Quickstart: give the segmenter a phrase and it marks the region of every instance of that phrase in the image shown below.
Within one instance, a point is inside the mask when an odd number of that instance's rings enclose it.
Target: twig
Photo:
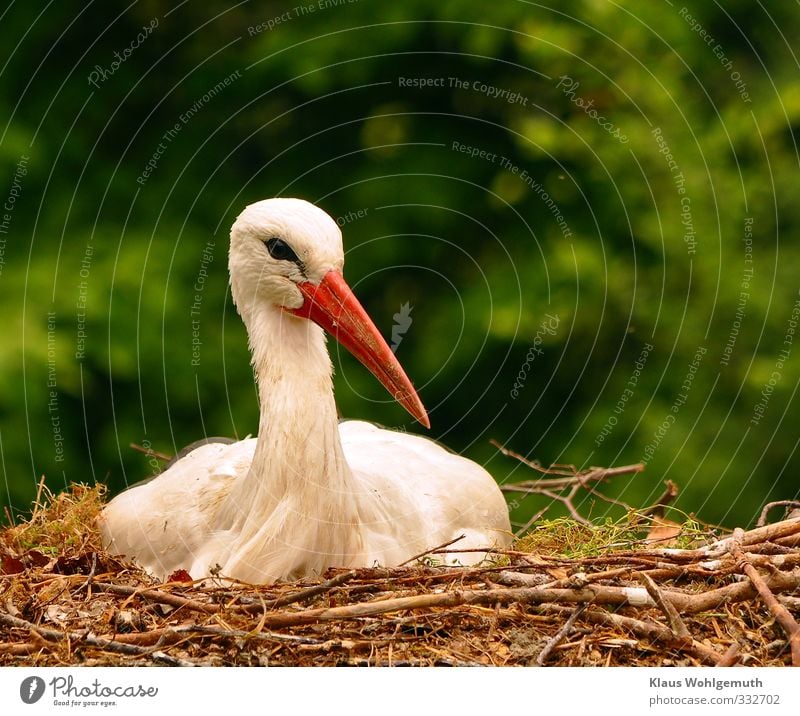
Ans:
[[[43,474],[40,479],[37,486],[37,491],[35,500],[34,507],[30,520],[32,522],[35,520],[42,506],[41,503],[41,498],[42,494],[45,489],[45,475]]]
[[[265,625],[271,628],[287,627],[322,622],[357,619],[391,612],[447,606],[508,604],[513,603],[528,604],[593,602],[613,605],[654,606],[654,602],[645,589],[591,585],[586,587],[573,589],[523,588],[460,590],[438,594],[428,594],[380,600],[339,607],[317,609],[300,612],[280,612],[268,615]],[[681,613],[696,613],[719,607],[725,604],[750,598],[755,591],[749,583],[744,582],[726,586],[709,592],[691,595],[675,590],[663,590],[664,595]],[[781,591],[794,590],[800,586],[800,572],[793,574],[776,573],[769,578],[769,588]]]
[[[40,626],[19,618],[0,612],[0,623],[8,626],[25,629],[39,635],[48,641],[53,642],[65,641],[82,644],[121,654],[137,656],[151,656],[151,650],[132,644],[128,644],[95,636],[89,633],[61,631]]]
[[[583,602],[574,609],[567,620],[559,630],[547,643],[536,658],[535,663],[539,666],[543,666],[545,662],[554,649],[571,631],[576,621],[586,609],[589,605]]]
[[[678,613],[675,607],[664,595],[662,591],[649,575],[645,572],[637,572],[635,576],[644,584],[647,591],[656,604],[666,616],[675,638],[681,641],[691,641],[692,637],[685,624]]]
[[[189,622],[179,625],[156,629],[145,632],[115,635],[114,641],[121,643],[143,647],[148,646],[172,644],[182,640],[187,636],[194,635],[206,636],[212,638],[246,639],[261,641],[274,641],[298,644],[321,644],[320,640],[308,637],[262,631],[258,632],[233,629],[212,625],[200,625],[193,622]]]
[[[601,609],[589,607],[583,614],[581,618],[592,623],[624,629],[641,638],[647,638],[657,642],[672,644],[673,636],[669,629],[658,624],[652,624],[633,618],[607,612]],[[693,640],[690,644],[680,643],[674,645],[677,650],[693,654],[706,663],[716,664],[720,657],[714,650]],[[559,605],[551,604],[539,608],[545,613],[550,612],[566,613],[570,608]]]
[[[741,657],[739,644],[734,641],[715,665],[719,667],[730,667],[734,666],[739,662]]]
[[[437,546],[426,550],[410,558],[398,565],[399,567],[403,567],[410,563],[414,562],[425,556],[434,552],[438,552],[451,545],[465,538],[463,533],[456,538]]]
[[[26,642],[21,643],[4,643],[0,644],[0,654],[8,654],[14,656],[26,656],[39,651],[42,649],[42,645]]]
[[[326,581],[320,584],[303,589],[291,595],[284,596],[268,602],[264,602],[264,609],[271,609],[285,606],[298,602],[305,601],[324,593],[349,581],[358,575],[358,570],[351,570],[347,572],[341,573]],[[253,611],[256,605],[248,605],[244,611]]]
[[[558,478],[531,480],[501,485],[501,490],[509,492],[537,492],[541,489],[560,489],[573,486],[577,484],[584,486],[589,483],[603,481],[610,477],[626,474],[637,473],[644,470],[644,464],[639,464],[609,468],[593,468],[589,470],[572,474],[557,472],[553,473],[518,456],[526,464],[544,474],[557,474],[563,476]],[[511,456],[517,456],[511,452]]]
[[[94,577],[96,573],[97,563],[97,553],[92,551],[92,565],[89,573],[86,580],[83,584],[79,586],[78,591],[86,589],[87,593],[87,599],[91,597],[91,592],[90,588]]]
[[[783,506],[787,507],[792,506],[800,509],[800,501],[794,500],[781,500],[768,503],[764,506],[757,522],[757,526],[761,527],[765,525],[769,511],[776,507]]]
[[[713,559],[723,557],[730,552],[733,537],[727,536],[702,547],[694,549],[661,548],[642,550],[631,552],[617,552],[614,556],[619,559],[633,556],[644,557],[655,557],[682,563]],[[800,518],[793,518],[743,532],[742,546],[750,546],[774,540],[782,544],[782,539],[800,533]]]
[[[665,483],[666,486],[664,491],[652,505],[642,510],[637,511],[637,516],[663,516],[664,512],[664,508],[673,502],[677,496],[679,492],[677,485],[671,480],[667,480]]]
[[[545,489],[536,489],[531,491],[548,497],[555,501],[558,501],[565,505],[573,519],[580,524],[591,527],[592,523],[580,515],[572,503],[572,499],[580,485],[574,485],[571,491],[566,497]]]
[[[172,456],[166,454],[140,445],[135,443],[130,443],[129,447],[136,451],[141,453],[149,457],[154,457],[162,461],[167,462],[171,460]]]
[[[518,539],[522,536],[548,511],[548,506],[540,510],[533,515],[526,523],[517,529],[514,533],[514,537]]]
[[[152,660],[168,664],[169,665],[184,667],[195,667],[198,665],[191,661],[171,656],[161,651],[154,651],[149,654]]]
[[[95,582],[94,586],[101,590],[127,597],[139,597],[170,606],[192,610],[210,614],[219,612],[221,609],[220,605],[200,602],[159,590],[132,587],[101,582]]]
[[[747,557],[742,552],[740,545],[744,537],[744,531],[738,528],[734,530],[731,552],[757,591],[762,600],[787,635],[790,646],[793,666],[800,666],[800,626],[786,608],[778,601],[768,585],[753,565],[749,563]]]

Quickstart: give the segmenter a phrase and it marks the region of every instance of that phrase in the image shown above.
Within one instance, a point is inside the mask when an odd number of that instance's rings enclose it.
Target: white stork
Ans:
[[[424,551],[458,538],[452,550],[506,546],[512,539],[507,506],[493,478],[478,464],[448,451],[429,439],[356,421],[339,422],[333,396],[331,361],[326,348],[323,328],[350,350],[418,421],[429,428],[428,416],[405,372],[342,277],[343,249],[339,226],[321,209],[298,199],[268,199],[246,207],[232,227],[229,260],[231,293],[247,329],[260,402],[259,437],[228,444],[210,443],[194,449],[155,478],[123,492],[105,507],[98,522],[108,551],[127,556],[161,579],[182,568],[198,579],[213,573],[256,584],[320,574],[328,567],[395,566]],[[484,553],[452,552],[441,557],[447,564],[470,564],[485,558]]]

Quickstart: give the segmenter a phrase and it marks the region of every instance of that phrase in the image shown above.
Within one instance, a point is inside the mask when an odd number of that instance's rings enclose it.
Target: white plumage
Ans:
[[[163,579],[176,569],[186,569],[196,579],[217,571],[224,576],[255,583],[320,574],[329,566],[392,566],[464,534],[453,550],[508,545],[511,535],[507,506],[494,480],[482,467],[420,436],[382,429],[360,421],[338,423],[332,388],[332,365],[326,349],[322,325],[362,361],[419,422],[428,425],[425,410],[394,356],[342,279],[343,255],[340,230],[327,213],[300,199],[270,199],[250,205],[232,227],[229,265],[233,297],[247,329],[260,398],[259,437],[230,444],[211,443],[197,448],[154,479],[120,494],[102,511],[99,524],[109,551],[135,558],[140,565]],[[447,563],[473,563],[483,558],[483,553],[453,553],[442,556]]]

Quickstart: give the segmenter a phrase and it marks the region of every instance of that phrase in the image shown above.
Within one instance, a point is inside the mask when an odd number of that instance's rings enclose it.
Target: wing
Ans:
[[[434,441],[415,435],[383,429],[362,421],[348,421],[340,424],[340,433],[345,456],[359,486],[366,540],[375,561],[384,564],[397,564],[414,555],[464,535],[462,539],[453,545],[453,549],[468,549],[491,546],[508,546],[512,538],[508,509],[504,498],[492,476],[478,464],[446,449]],[[444,556],[446,562],[470,563],[485,558],[482,553],[469,554],[453,553]]]
[[[100,514],[99,525],[104,545],[112,553],[135,559],[140,566],[161,577],[167,576],[177,568],[189,569],[196,555],[208,540],[214,515],[222,499],[227,495],[235,481],[246,475],[252,461],[256,442],[254,438],[229,444],[209,443],[197,447],[153,479],[137,484],[114,498]]]

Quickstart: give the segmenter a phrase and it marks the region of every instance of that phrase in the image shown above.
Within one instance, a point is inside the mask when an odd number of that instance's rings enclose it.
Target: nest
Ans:
[[[467,568],[436,566],[437,549],[419,557],[412,565],[388,569],[331,569],[319,579],[256,586],[211,579],[193,582],[185,572],[175,572],[167,583],[156,582],[139,568],[103,552],[94,522],[104,500],[99,487],[74,486],[65,494],[39,499],[29,521],[0,530],[0,665],[137,665],[160,664],[187,666],[260,665],[544,665],[587,666],[800,665],[800,630],[794,617],[800,612],[800,517],[718,536],[687,522],[672,531],[668,547],[653,541],[652,523],[644,539],[636,520],[596,527],[567,518],[540,523],[511,550],[497,551],[484,565]]]

